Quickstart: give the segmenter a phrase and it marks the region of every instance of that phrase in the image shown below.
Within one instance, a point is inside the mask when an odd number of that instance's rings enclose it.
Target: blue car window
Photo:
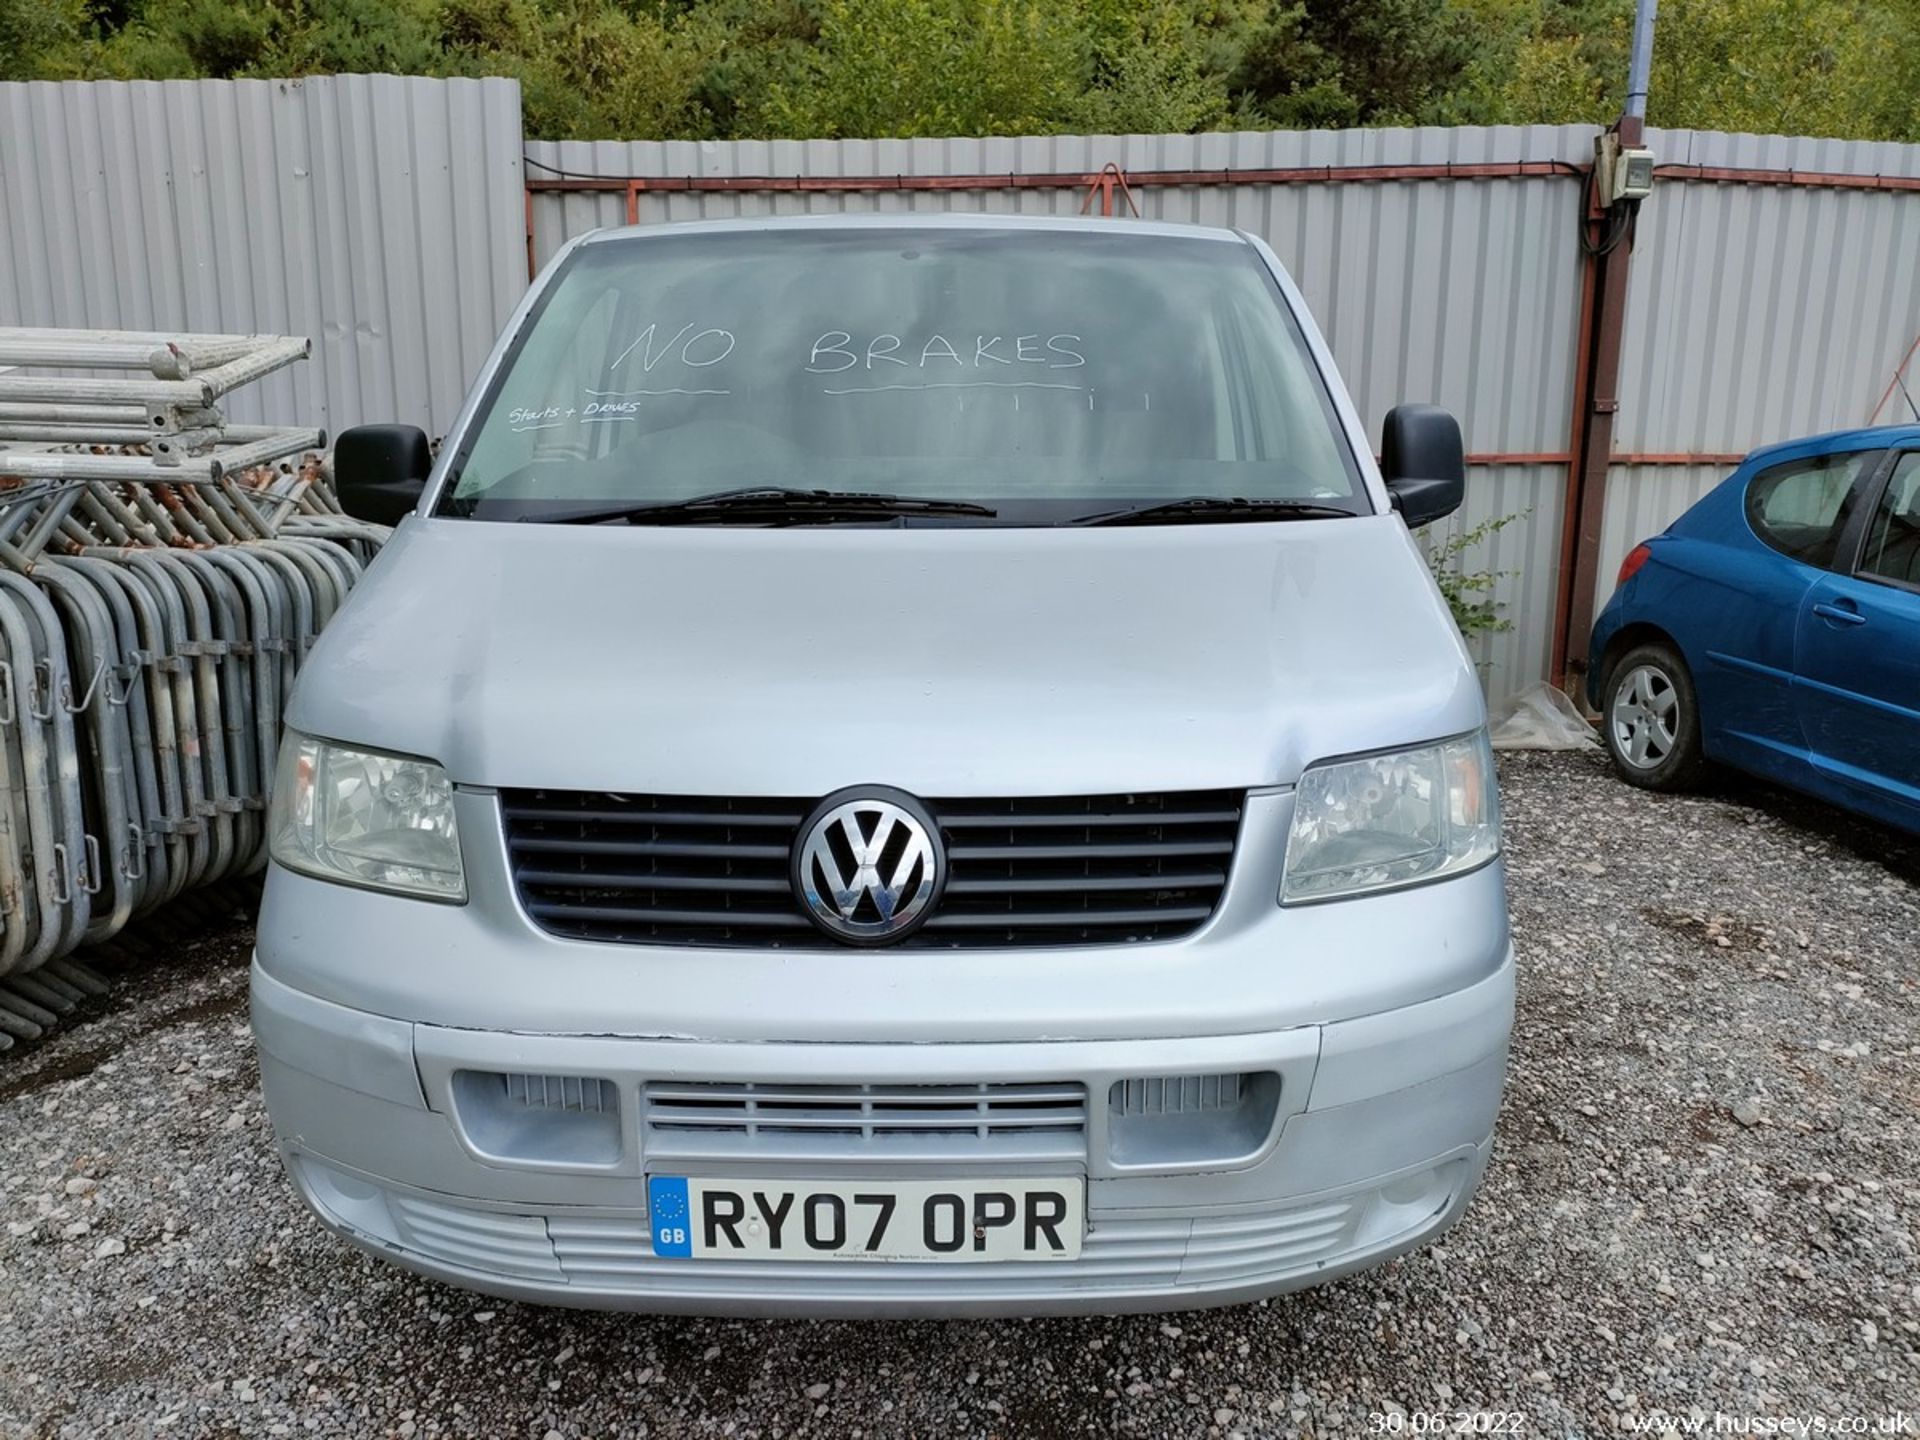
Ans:
[[[1920,451],[1903,455],[1889,481],[1872,522],[1859,572],[1920,590]]]
[[[1746,511],[1755,535],[1772,548],[1814,567],[1832,568],[1861,473],[1870,459],[1880,452],[1858,451],[1813,456],[1785,462],[1760,472],[1748,485]]]

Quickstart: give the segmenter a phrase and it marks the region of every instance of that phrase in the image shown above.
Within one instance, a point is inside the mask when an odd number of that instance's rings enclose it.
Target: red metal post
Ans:
[[[1565,462],[1568,466],[1564,487],[1554,618],[1549,672],[1552,685],[1565,689],[1567,652],[1567,626],[1574,575],[1577,526],[1574,519],[1580,508],[1582,470],[1577,462],[1583,450],[1587,419],[1588,375],[1591,363],[1596,275],[1596,263],[1591,255],[1583,258],[1578,313],[1569,451]],[[1581,221],[1583,235],[1591,224],[1584,214]]]
[[[1576,690],[1585,677],[1596,594],[1609,469],[1615,461],[1612,444],[1618,396],[1632,236],[1631,224],[1614,248],[1590,258],[1591,298],[1580,327],[1591,336],[1582,390],[1576,397],[1574,457],[1566,525],[1570,541],[1562,547],[1572,561],[1565,569],[1557,627],[1560,663],[1553,667],[1557,684]],[[1642,128],[1638,118],[1623,116],[1616,126],[1622,145],[1638,145]],[[1586,222],[1596,239],[1603,231],[1607,220],[1590,212]]]
[[[529,185],[525,194],[525,230],[528,279],[530,283],[538,276],[538,266],[535,242],[535,214],[534,191]]]

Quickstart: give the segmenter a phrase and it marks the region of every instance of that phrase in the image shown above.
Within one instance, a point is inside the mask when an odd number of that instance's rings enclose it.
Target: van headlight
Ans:
[[[1304,772],[1297,787],[1280,894],[1281,904],[1310,902],[1404,887],[1463,873],[1487,863],[1500,852],[1500,823],[1492,753],[1484,731],[1431,746],[1314,766]]]
[[[269,813],[270,855],[284,867],[320,878],[370,889],[456,902],[466,899],[450,782],[443,767],[428,761],[334,745],[288,731],[281,748]]]

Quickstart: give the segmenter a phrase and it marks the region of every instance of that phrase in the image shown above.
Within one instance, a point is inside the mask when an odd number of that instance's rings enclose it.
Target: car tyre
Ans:
[[[1697,782],[1704,765],[1696,691],[1685,661],[1672,646],[1660,642],[1637,646],[1613,664],[1604,691],[1600,725],[1614,768],[1628,784],[1665,793],[1687,789]]]

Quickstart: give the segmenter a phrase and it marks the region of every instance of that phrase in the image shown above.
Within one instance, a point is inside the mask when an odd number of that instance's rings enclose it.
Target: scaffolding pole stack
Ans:
[[[234,389],[306,357],[303,338],[0,328],[0,1051],[37,1036],[104,983],[73,951],[134,954],[145,944],[125,926],[165,904],[147,926],[162,934],[210,909],[206,888],[253,874],[265,864],[266,806],[284,708],[306,651],[390,532],[342,514],[325,472],[323,431],[226,424],[219,402]]]

